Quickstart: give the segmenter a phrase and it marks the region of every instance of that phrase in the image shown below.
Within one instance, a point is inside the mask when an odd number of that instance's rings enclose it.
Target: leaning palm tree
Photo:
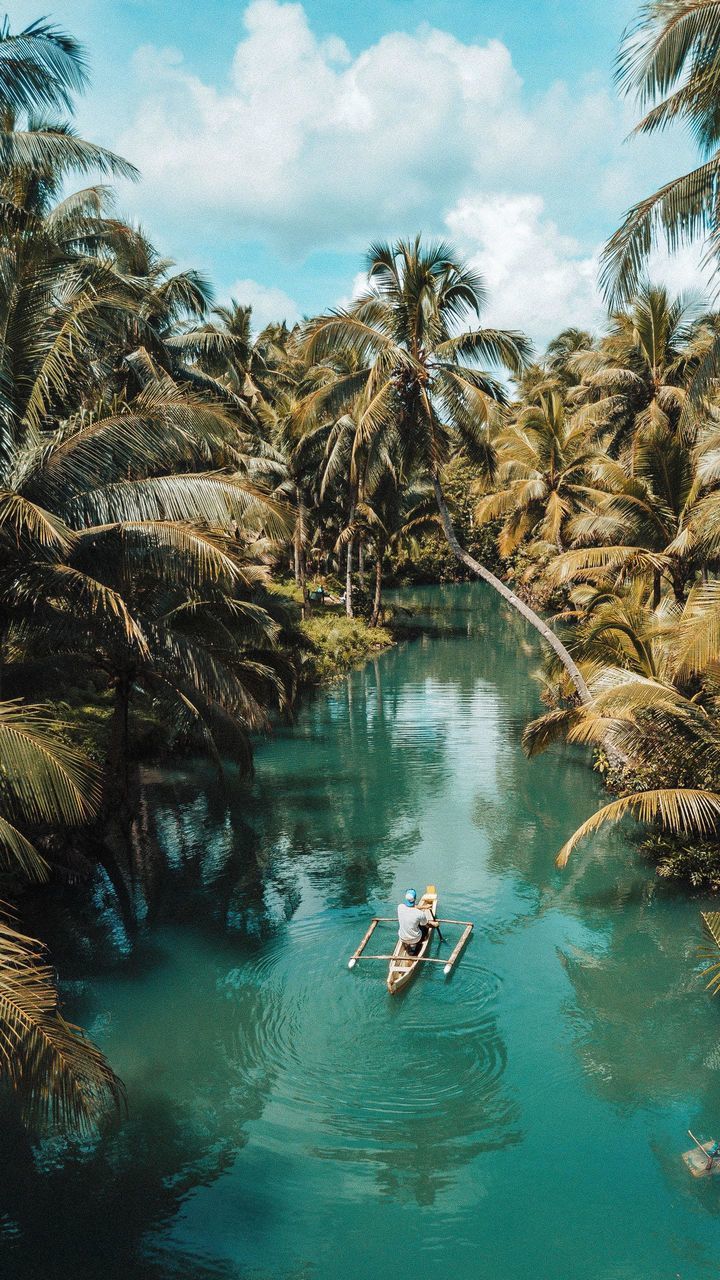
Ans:
[[[423,245],[419,236],[414,241],[372,245],[367,258],[368,290],[352,307],[313,319],[304,329],[304,352],[309,361],[322,361],[350,351],[357,366],[307,397],[303,409],[311,418],[321,405],[337,417],[353,403],[357,408],[356,453],[371,452],[383,436],[395,435],[398,474],[423,476],[432,485],[444,533],[454,557],[473,574],[489,584],[536,628],[565,665],[581,699],[588,698],[584,681],[570,654],[547,624],[507,586],[459,545],[442,486],[442,468],[458,450],[488,465],[492,456],[487,424],[507,398],[497,377],[478,366],[481,360],[520,373],[529,360],[530,346],[521,334],[493,329],[464,327],[470,315],[479,316],[486,298],[482,280],[443,243]]]
[[[87,1132],[109,1104],[122,1105],[123,1087],[98,1050],[61,1016],[53,973],[44,958],[40,944],[18,932],[5,916],[0,915],[0,1083],[16,1093],[28,1122],[34,1126],[52,1124]],[[38,880],[48,877],[48,864],[27,833],[44,824],[73,826],[86,821],[96,811],[99,799],[98,780],[87,760],[60,739],[57,726],[42,709],[0,702],[0,862]]]

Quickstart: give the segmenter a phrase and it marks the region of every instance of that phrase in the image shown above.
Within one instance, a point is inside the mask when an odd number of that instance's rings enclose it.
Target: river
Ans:
[[[0,1180],[0,1275],[17,1280],[391,1280],[418,1272],[463,1280],[519,1274],[538,1280],[690,1280],[717,1275],[720,1179],[692,1180],[681,1162],[688,1127],[707,1136],[720,1131],[720,1003],[709,1000],[698,977],[699,911],[705,905],[656,880],[625,835],[607,833],[579,850],[565,873],[552,865],[559,845],[604,797],[583,753],[557,749],[529,762],[520,750],[522,726],[539,708],[539,650],[524,625],[481,586],[421,589],[401,598],[424,618],[424,631],[305,704],[296,721],[259,745],[253,787],[228,782],[226,795],[205,765],[156,778],[149,818],[168,855],[152,872],[153,892],[141,943],[131,955],[102,893],[84,928],[68,903],[50,929],[70,1009],[102,1046],[128,1086],[129,1118],[97,1139],[82,1143],[48,1140],[34,1151],[11,1126],[5,1132]],[[388,915],[409,884],[421,889],[432,880],[440,890],[440,915],[475,921],[475,933],[451,978],[431,964],[394,999],[384,989],[384,964],[346,965],[372,914]]]

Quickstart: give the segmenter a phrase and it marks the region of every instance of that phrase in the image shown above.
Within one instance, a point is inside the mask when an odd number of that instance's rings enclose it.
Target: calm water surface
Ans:
[[[87,1144],[46,1143],[34,1153],[11,1127],[0,1164],[0,1273],[16,1280],[165,1280],[180,1276],[200,1280],[384,1280],[418,1271],[464,1280],[521,1273],[536,1280],[693,1279],[718,1275],[720,1180],[693,1182],[679,1160],[688,1126],[706,1135],[720,1130],[720,1004],[708,1001],[697,978],[700,898],[690,901],[660,885],[619,835],[599,838],[562,874],[552,868],[557,847],[602,797],[584,756],[558,751],[528,763],[519,747],[522,725],[538,708],[538,652],[527,632],[481,587],[429,589],[402,597],[425,615],[428,630],[322,695],[257,751],[257,780],[250,792],[229,784],[229,805],[205,767],[157,779],[148,818],[170,859],[151,871],[150,909],[140,948],[129,958],[111,913],[78,936],[76,909],[58,913],[53,939],[73,1011],[99,1041],[128,1085],[130,1117],[123,1127]],[[476,932],[452,978],[430,964],[404,994],[387,997],[382,963],[345,967],[372,914],[387,914],[409,883],[421,887],[437,882],[442,915],[475,920]]]

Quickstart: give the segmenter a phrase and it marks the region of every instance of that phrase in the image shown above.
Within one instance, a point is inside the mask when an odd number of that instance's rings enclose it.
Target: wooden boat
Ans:
[[[440,925],[461,926],[463,931],[449,957],[431,957],[426,954],[434,931],[430,931],[417,956],[410,955],[398,938],[393,954],[380,953],[368,954],[366,949],[379,924],[397,926],[397,917],[373,917],[368,928],[359,945],[348,960],[348,968],[352,970],[358,962],[368,960],[390,962],[386,985],[391,994],[408,984],[419,963],[441,964],[446,977],[451,973],[473,930],[473,923],[468,921],[438,919],[436,915],[438,894],[435,886],[429,885],[417,904],[419,908],[431,910]]]
[[[689,1129],[688,1134],[692,1139],[695,1145],[688,1151],[684,1152],[682,1158],[693,1177],[717,1176],[720,1172],[720,1158],[717,1153],[717,1144],[712,1140],[701,1143]]]
[[[430,946],[434,931],[429,929],[416,956],[409,953],[404,944],[399,938],[389,964],[386,986],[390,994],[394,994],[408,984]],[[416,905],[418,909],[430,911],[433,917],[437,917],[437,907],[438,895],[434,885],[429,885]]]

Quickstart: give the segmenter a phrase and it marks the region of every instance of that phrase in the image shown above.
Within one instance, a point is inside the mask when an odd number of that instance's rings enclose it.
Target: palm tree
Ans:
[[[601,809],[578,828],[558,854],[557,864],[564,867],[577,844],[605,823],[613,823],[632,812],[645,823],[657,823],[673,835],[690,833],[715,835],[720,817],[720,734],[715,716],[717,688],[712,672],[720,656],[720,590],[715,582],[696,587],[683,609],[668,601],[657,611],[649,608],[641,583],[635,583],[623,593],[583,588],[575,593],[576,633],[573,650],[586,675],[591,701],[581,706],[555,708],[526,727],[523,743],[532,756],[560,738],[571,742],[602,746],[638,776],[662,783],[639,791],[636,787]]]
[[[77,137],[68,122],[48,121],[43,113],[71,109],[72,95],[85,87],[88,78],[83,48],[73,37],[42,19],[16,33],[12,33],[7,15],[0,24],[0,169],[5,177],[10,170],[31,169],[37,174],[99,171],[134,178],[138,176],[135,167],[117,155]],[[24,119],[26,127],[19,127]]]
[[[418,537],[438,527],[438,518],[432,490],[426,481],[401,485],[393,468],[389,465],[359,506],[360,517],[365,519],[374,548],[375,562],[375,577],[370,626],[375,628],[381,619],[382,607],[383,566],[386,553],[396,554],[404,547],[416,548]]]
[[[712,336],[698,315],[698,305],[681,297],[672,298],[664,287],[642,282],[628,307],[612,312],[608,334],[591,348],[576,350],[569,362],[581,381],[570,392],[572,404],[589,406],[587,416],[614,431],[609,450],[615,456],[627,446],[628,441],[642,442],[651,433],[674,436],[680,427],[689,381],[712,345]]]
[[[618,60],[617,76],[623,91],[635,95],[644,114],[633,132],[653,134],[678,121],[688,124],[698,145],[703,162],[691,172],[670,181],[631,208],[604,252],[602,280],[613,304],[630,299],[635,293],[657,235],[663,236],[671,250],[698,237],[705,237],[709,255],[716,254],[719,232],[717,186],[720,175],[720,115],[717,108],[717,78],[720,67],[720,26],[716,5],[709,0],[650,0],[642,6],[637,22],[627,30]]]
[[[91,1128],[110,1102],[119,1107],[123,1100],[123,1087],[98,1050],[61,1016],[52,969],[46,964],[40,944],[24,936],[0,914],[0,1080],[16,1092],[28,1122],[35,1126],[51,1123],[86,1131]],[[72,826],[87,821],[97,809],[99,797],[98,780],[87,760],[60,740],[55,722],[40,708],[0,702],[0,857],[3,863],[34,879],[46,879],[49,866],[26,832],[43,824]]]
[[[463,329],[469,313],[479,316],[486,297],[483,282],[442,243],[423,246],[419,236],[412,242],[372,245],[366,260],[369,289],[350,309],[337,311],[311,321],[304,330],[304,350],[309,361],[320,361],[351,351],[357,366],[306,398],[305,413],[315,415],[321,405],[337,416],[353,402],[357,403],[356,453],[372,451],[387,434],[395,435],[398,474],[423,476],[432,485],[445,536],[455,558],[474,575],[487,582],[537,629],[566,667],[581,699],[588,697],[584,681],[569,653],[543,620],[500,580],[464,550],[458,541],[442,487],[442,466],[460,449],[477,461],[491,462],[488,422],[507,397],[497,378],[477,367],[480,360],[503,365],[518,373],[527,365],[530,347],[521,334],[491,329]]]
[[[509,556],[525,537],[534,537],[555,545],[560,552],[564,549],[568,522],[574,513],[589,507],[600,494],[589,475],[598,451],[598,428],[581,417],[576,421],[567,411],[558,390],[540,394],[538,401],[521,410],[513,422],[500,431],[494,441],[497,458],[496,471],[492,481],[483,480],[478,487],[481,492],[491,484],[493,490],[481,498],[474,512],[479,525],[502,518],[504,522],[498,540],[500,554]]]
[[[154,311],[149,305],[150,289],[137,287],[101,256],[87,250],[87,203],[82,199],[57,219],[57,208],[38,202],[30,235],[17,232],[0,263],[0,312],[4,321],[4,341],[0,355],[3,396],[0,402],[0,651],[48,653],[48,636],[62,634],[65,652],[93,654],[115,682],[119,722],[124,723],[132,683],[125,678],[128,668],[146,671],[154,654],[155,680],[167,686],[173,661],[177,696],[202,720],[215,710],[219,683],[207,673],[214,663],[203,640],[204,666],[185,634],[192,616],[196,639],[204,618],[207,633],[211,613],[226,616],[249,617],[235,597],[245,580],[235,539],[228,540],[233,527],[272,535],[285,532],[282,510],[248,478],[247,439],[232,408],[175,382],[141,348],[128,355],[137,392],[133,396],[118,369],[141,331],[166,337],[162,312],[180,304],[163,277],[156,282]],[[244,729],[258,723],[254,701],[242,692],[249,683],[259,690],[258,673],[247,668],[247,640],[241,640],[242,661],[233,645],[226,664],[222,709]],[[138,607],[134,576],[139,574],[154,609]],[[102,219],[94,218],[91,239],[102,238]],[[193,700],[193,692],[211,704],[206,716]],[[120,651],[126,656],[113,664],[106,654]],[[125,733],[117,733],[118,752],[124,750]],[[161,601],[173,623],[162,623]]]
[[[74,38],[41,18],[16,34],[11,31],[7,15],[0,25],[0,106],[10,106],[13,110],[31,112],[40,108],[69,108],[72,94],[84,88],[87,81],[87,74],[83,49]]]
[[[573,358],[577,353],[591,351],[595,344],[594,336],[587,331],[571,326],[561,331],[548,345],[545,355],[545,364],[552,377],[566,390],[576,385],[579,380],[578,375],[573,363]]]

